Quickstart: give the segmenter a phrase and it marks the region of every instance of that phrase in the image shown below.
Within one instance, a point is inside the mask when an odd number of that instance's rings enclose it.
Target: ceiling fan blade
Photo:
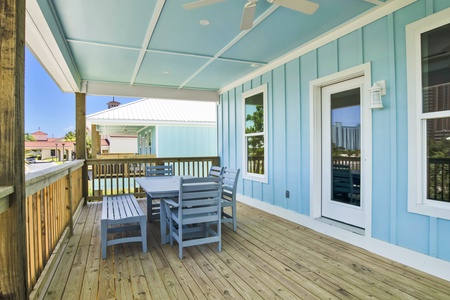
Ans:
[[[189,10],[192,9],[198,8],[221,2],[223,2],[226,0],[198,0],[198,1],[187,3],[183,5],[184,8]]]
[[[254,2],[250,1],[245,4],[243,13],[241,23],[240,29],[243,30],[251,29],[253,26],[254,17],[256,9],[256,1]]]
[[[270,3],[278,5],[294,10],[298,11],[302,13],[310,15],[315,13],[315,11],[319,8],[319,4],[310,1],[304,0],[266,0]]]

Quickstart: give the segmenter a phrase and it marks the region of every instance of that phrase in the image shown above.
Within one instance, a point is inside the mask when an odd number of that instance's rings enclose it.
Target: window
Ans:
[[[441,12],[407,26],[408,92],[409,157],[408,200],[408,210],[412,212],[441,218],[450,219],[450,20],[450,8]]]
[[[244,126],[243,143],[244,162],[243,169],[243,178],[259,181],[266,183],[268,182],[267,171],[267,89],[267,85],[263,85],[244,93],[243,94],[243,122]]]

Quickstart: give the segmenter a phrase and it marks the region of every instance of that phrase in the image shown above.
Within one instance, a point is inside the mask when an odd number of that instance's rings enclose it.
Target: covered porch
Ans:
[[[257,2],[223,1],[202,1],[204,5],[191,10],[193,1],[115,1],[7,0],[0,8],[1,36],[0,137],[0,298],[24,299],[28,296],[61,299],[107,298],[227,298],[353,298],[446,299],[450,294],[448,285],[450,260],[450,205],[446,199],[439,214],[413,211],[408,206],[411,202],[408,178],[415,178],[416,172],[408,172],[408,157],[417,145],[409,148],[407,135],[413,127],[407,122],[411,100],[406,90],[415,82],[407,82],[407,48],[405,28],[431,16],[434,25],[449,18],[450,8],[448,2],[437,0],[386,0],[294,1],[259,1],[253,16],[247,12]],[[257,133],[263,140],[265,176],[244,176],[239,184],[240,201],[279,215],[282,219],[240,203],[238,233],[224,228],[222,253],[217,253],[212,246],[187,249],[184,260],[177,259],[176,249],[158,242],[157,223],[149,225],[149,253],[143,254],[139,245],[112,246],[107,261],[100,260],[99,217],[100,205],[86,202],[101,199],[101,189],[89,185],[89,167],[95,169],[99,161],[88,159],[86,149],[86,95],[102,95],[210,101],[218,103],[218,164],[243,169],[251,163],[246,138],[246,99],[262,94],[265,127]],[[361,156],[364,170],[360,205],[362,234],[331,226],[322,220],[322,177],[320,128],[321,92],[325,87],[362,76],[359,98],[366,139]],[[76,106],[77,160],[27,181],[24,174],[24,49],[26,43],[62,90],[74,94]],[[372,112],[369,103],[369,87],[386,80],[385,109]],[[118,187],[123,174],[136,169],[111,163],[111,173],[105,176],[100,165],[97,180]],[[250,28],[239,29],[243,9],[251,23]],[[403,263],[436,275],[440,278],[406,267]]]
[[[222,252],[218,253],[216,245],[186,248],[183,260],[178,259],[177,246],[160,245],[158,221],[148,225],[148,253],[143,253],[140,243],[130,243],[108,247],[108,259],[101,260],[100,229],[101,203],[91,203],[82,207],[75,225],[73,237],[60,246],[64,249],[48,287],[39,291],[40,295],[33,291],[31,297],[40,296],[46,299],[332,299],[446,299],[450,293],[450,287],[446,281],[379,256],[244,204],[238,204],[238,232],[233,232],[230,226],[223,225]],[[139,201],[145,212],[146,201]]]

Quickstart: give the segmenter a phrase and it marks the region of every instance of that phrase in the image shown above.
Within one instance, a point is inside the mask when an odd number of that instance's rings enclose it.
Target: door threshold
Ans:
[[[341,222],[331,219],[324,217],[320,217],[316,219],[317,221],[321,222],[346,230],[357,234],[363,236],[365,235],[365,229],[360,227],[355,226]]]

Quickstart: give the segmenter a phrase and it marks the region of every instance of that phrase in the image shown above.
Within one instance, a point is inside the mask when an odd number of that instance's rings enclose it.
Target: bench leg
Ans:
[[[146,198],[147,196],[147,214],[148,222],[151,222],[152,220],[151,221],[152,205],[152,199],[147,193]]]
[[[108,224],[107,220],[101,220],[101,241],[102,255],[102,259],[106,259],[107,253],[107,234]]]

